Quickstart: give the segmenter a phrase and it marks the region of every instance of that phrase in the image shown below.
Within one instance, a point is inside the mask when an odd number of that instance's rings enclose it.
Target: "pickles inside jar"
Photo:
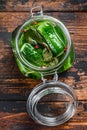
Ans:
[[[64,56],[65,50],[65,49],[67,45],[64,35],[62,31],[57,24],[54,23],[46,20],[42,21],[33,21],[32,24],[23,29],[19,40],[20,50],[21,54],[27,61],[33,65],[44,68],[52,66],[55,66],[59,61],[60,63],[59,58],[60,60],[63,54]]]

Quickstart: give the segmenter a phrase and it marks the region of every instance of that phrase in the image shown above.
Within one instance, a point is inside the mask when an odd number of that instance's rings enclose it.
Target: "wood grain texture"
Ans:
[[[18,0],[0,0],[0,130],[54,130],[87,130],[87,0]],[[76,114],[67,122],[62,125],[54,127],[50,127],[42,126],[34,122],[27,113],[26,110],[26,98],[27,100],[29,94],[35,86],[41,82],[40,80],[36,80],[27,78],[22,75],[19,70],[16,64],[15,59],[13,55],[12,50],[10,43],[11,39],[11,34],[12,32],[16,27],[24,22],[29,19],[29,17],[30,13],[29,13],[32,6],[36,6],[38,5],[42,5],[45,14],[49,15],[61,20],[66,26],[68,29],[70,33],[72,40],[73,43],[75,47],[76,57],[74,64],[71,69],[70,69],[66,72],[59,74],[59,80],[64,82],[71,86],[75,91],[77,95],[79,101],[78,102],[78,108]],[[51,105],[56,114],[58,110],[54,108],[54,103],[58,104],[57,99],[52,102],[48,102],[49,106]],[[43,101],[40,106],[41,112],[47,112],[47,101],[44,107],[43,106]],[[53,77],[49,77],[48,79],[52,78]]]
[[[17,100],[26,100],[30,92],[35,85],[41,82],[40,80],[35,80],[27,78],[26,78],[20,73],[15,61],[15,59],[13,55],[10,43],[11,37],[11,33],[17,26],[21,24],[28,19],[29,15],[29,13],[23,13],[19,12],[21,13],[0,13],[0,36],[1,34],[0,41],[0,69],[1,67],[0,74],[0,99]],[[70,85],[72,87],[73,87],[77,95],[79,100],[87,100],[87,57],[87,24],[86,26],[87,19],[87,13],[59,13],[55,12],[57,13],[48,13],[48,15],[52,15],[52,16],[62,20],[63,22],[67,27],[70,32],[73,43],[75,47],[76,55],[75,63],[74,64],[72,68],[66,72],[63,73],[59,75],[59,80],[63,81]]]
[[[23,0],[17,1],[19,0],[12,0],[14,1],[10,0],[0,0],[0,11],[30,11],[31,7],[34,6],[42,5],[44,9],[44,11],[87,11],[87,0]]]

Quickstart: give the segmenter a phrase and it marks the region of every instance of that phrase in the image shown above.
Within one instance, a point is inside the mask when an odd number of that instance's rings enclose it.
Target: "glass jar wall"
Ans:
[[[58,20],[54,18],[49,16],[44,15],[42,16],[35,16],[30,19],[22,25],[15,29],[12,34],[12,39],[11,44],[12,42],[12,47],[14,54],[15,55],[18,66],[23,75],[26,75],[24,76],[29,77],[37,79],[41,78],[40,72],[41,73],[49,73],[55,70],[57,70],[59,74],[60,73],[65,71],[71,67],[74,61],[75,55],[73,44],[71,43],[71,39],[68,31],[64,25],[63,23]],[[30,56],[29,58],[31,61],[27,61],[27,59],[21,54],[21,50],[26,49],[27,43],[25,47],[25,43],[31,42],[29,38],[27,36],[28,34],[28,33],[25,32],[29,32],[29,33],[29,35],[33,33],[32,29],[32,28],[29,31],[30,27],[33,27],[37,26],[39,28],[38,26],[42,26],[45,23],[47,27],[47,24],[51,23],[53,27],[51,28],[55,31],[56,29],[56,32],[60,37],[64,43],[65,45],[63,49],[63,51],[62,55],[60,51],[59,56],[56,55],[56,51],[54,50],[52,50],[52,45],[48,45],[51,47],[47,47],[46,44],[42,43],[39,42],[43,42],[38,39],[39,44],[43,44],[42,45],[41,47],[45,50],[51,48],[52,51],[54,51],[55,55],[49,63],[48,61],[43,63],[44,59],[43,61],[40,57],[41,56],[36,56],[33,58],[33,53],[32,55],[26,54]],[[46,53],[44,54],[45,60],[49,60],[47,58],[48,56],[50,60],[51,54],[52,53]],[[41,51],[36,44],[36,43],[33,42],[32,44],[35,44],[35,46],[38,52],[40,52]],[[46,42],[49,42],[47,38],[49,38],[50,37],[46,36],[45,37]],[[36,34],[35,35],[33,34],[32,36],[34,42]],[[42,66],[37,66],[39,65],[43,64]],[[33,62],[31,62],[32,60],[33,59],[34,59]],[[42,21],[42,25],[40,25],[41,23]],[[53,40],[53,36],[51,40]],[[45,33],[47,31],[46,29]],[[48,33],[44,34],[47,35],[47,34]],[[23,38],[25,38],[26,36],[26,39]],[[35,53],[37,54],[36,51]],[[53,42],[55,41],[51,41]],[[43,36],[44,38],[44,35]]]

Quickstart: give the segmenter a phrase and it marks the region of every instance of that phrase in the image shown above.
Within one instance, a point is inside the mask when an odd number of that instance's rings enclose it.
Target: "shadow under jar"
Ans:
[[[56,73],[60,73],[65,71],[71,67],[74,61],[75,55],[73,44],[71,43],[71,39],[68,31],[64,24],[60,21],[50,16],[44,15],[43,14],[42,7],[38,6],[31,9],[31,15],[30,19],[23,24],[16,28],[12,34],[12,39],[11,43],[14,55],[16,59],[19,68],[22,73],[23,74],[27,77],[33,78],[35,79],[39,79],[41,78],[43,82],[35,87],[30,94],[27,101],[27,110],[30,116],[37,122],[44,125],[51,126],[55,126],[63,123],[70,119],[74,114],[76,110],[77,106],[77,98],[74,92],[71,87],[66,84],[62,82],[58,81],[58,74]],[[54,74],[54,76],[52,80],[47,80],[43,77],[47,75],[51,75]]]

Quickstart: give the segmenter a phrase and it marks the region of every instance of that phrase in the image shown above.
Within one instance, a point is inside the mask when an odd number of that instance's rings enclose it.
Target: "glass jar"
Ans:
[[[19,69],[22,73],[24,75],[27,77],[38,79],[42,78],[41,77],[41,76],[40,72],[44,73],[48,73],[49,74],[50,72],[54,72],[56,69],[58,73],[64,72],[65,71],[71,67],[74,61],[75,55],[73,44],[71,43],[71,39],[68,31],[64,24],[60,21],[50,16],[44,15],[43,16],[42,8],[40,7],[36,7],[31,9],[31,16],[29,20],[27,21],[22,25],[21,25],[14,30],[16,31],[13,31],[12,36],[12,41],[11,39],[12,47],[13,51],[16,58],[16,59]],[[19,45],[19,40],[21,36],[21,33],[23,29],[27,28],[27,26],[31,26],[30,25],[33,21],[37,21],[39,20],[48,20],[55,23],[59,26],[62,31],[62,32],[64,35],[64,37],[67,43],[67,50],[65,50],[66,52],[61,61],[54,66],[50,67],[43,68],[35,66],[27,61],[21,54],[20,50],[21,42],[21,40]],[[34,10],[36,9],[40,9],[40,12],[34,14],[33,11]],[[40,15],[37,15],[38,14]]]
[[[17,62],[19,68],[22,73],[23,74],[27,77],[30,77],[35,79],[39,79],[41,78],[43,82],[35,87],[30,94],[27,101],[27,110],[30,116],[37,122],[44,125],[51,126],[55,126],[63,123],[70,119],[74,114],[76,110],[77,106],[77,98],[72,88],[66,84],[62,82],[58,81],[58,73],[64,72],[65,71],[71,67],[74,61],[75,55],[73,44],[71,43],[71,39],[68,31],[64,24],[60,21],[50,16],[44,15],[43,16],[43,12],[41,6],[38,6],[31,9],[31,14],[30,19],[23,24],[18,27],[13,31],[12,36],[12,42],[11,40],[12,48],[13,52]],[[24,39],[21,39],[23,31],[24,32],[26,32],[26,29],[31,26],[32,23],[35,22],[35,24],[39,21],[48,21],[53,23],[57,25],[62,33],[63,39],[64,40],[65,40],[67,44],[67,48],[64,51],[64,55],[62,55],[62,58],[60,58],[58,63],[54,65],[45,67],[37,66],[26,60],[21,53],[20,49],[23,44],[22,41]],[[47,76],[48,75],[54,75],[53,79],[52,80],[48,80],[43,77]],[[44,109],[40,109],[43,108],[45,108]]]

